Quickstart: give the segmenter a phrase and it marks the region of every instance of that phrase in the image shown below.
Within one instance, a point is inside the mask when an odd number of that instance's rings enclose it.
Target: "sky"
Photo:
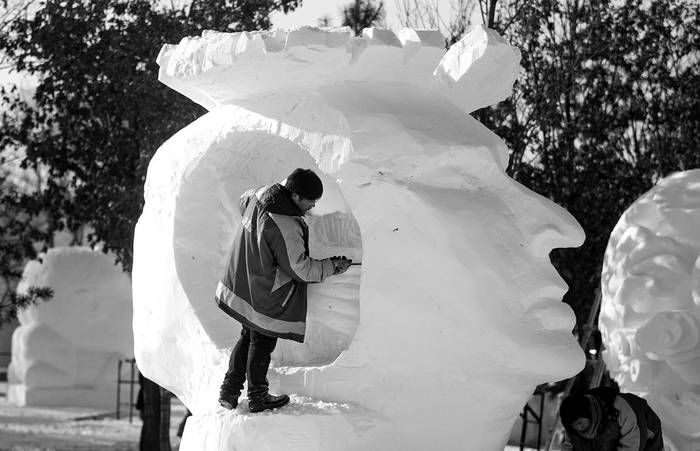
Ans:
[[[317,26],[319,18],[327,15],[331,17],[332,21],[331,25],[336,26],[341,26],[341,13],[342,7],[352,2],[352,0],[303,0],[302,6],[291,13],[286,15],[282,13],[274,13],[271,17],[274,26],[280,28],[292,28],[305,25]],[[397,30],[403,28],[399,20],[397,13],[397,4],[402,2],[399,0],[385,0],[384,5],[386,12],[386,26]],[[424,3],[437,3],[440,11],[445,17],[449,17],[449,14],[452,10],[452,4],[457,0],[418,0]]]

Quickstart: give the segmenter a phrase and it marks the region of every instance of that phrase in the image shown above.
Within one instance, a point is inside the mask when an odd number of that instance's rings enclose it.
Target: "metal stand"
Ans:
[[[545,391],[539,385],[535,391],[533,397],[539,396],[539,414],[527,403],[524,407],[523,411],[520,415],[522,419],[521,435],[520,440],[520,451],[524,451],[527,429],[529,424],[536,424],[538,429],[537,442],[537,450],[540,451],[542,432],[542,425],[544,410]]]
[[[7,376],[8,366],[3,365],[5,364],[0,363],[0,381],[3,382],[7,381]],[[9,361],[11,357],[11,353],[9,352],[0,352],[0,359],[5,360],[6,357],[9,365]]]
[[[134,397],[134,385],[139,383],[136,373],[135,359],[125,359],[118,362],[117,389],[116,414],[116,419],[120,419],[121,406],[128,405],[129,411],[129,422],[131,423],[133,419]],[[128,402],[121,402],[121,388],[122,384],[129,384],[129,395]],[[124,364],[129,365],[129,378],[127,379],[122,378]]]

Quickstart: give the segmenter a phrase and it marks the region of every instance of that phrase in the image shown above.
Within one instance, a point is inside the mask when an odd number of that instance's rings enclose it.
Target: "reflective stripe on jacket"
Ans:
[[[302,217],[303,213],[295,205],[287,188],[278,184],[246,192],[241,197],[242,222],[236,231],[226,270],[217,288],[215,298],[218,306],[225,312],[243,324],[269,336],[303,342],[305,337],[307,302],[307,282],[320,282],[333,273],[334,267],[330,259],[318,260],[309,257],[308,244],[308,228]]]

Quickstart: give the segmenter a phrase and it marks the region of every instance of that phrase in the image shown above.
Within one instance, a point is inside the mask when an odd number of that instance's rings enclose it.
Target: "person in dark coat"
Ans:
[[[663,440],[660,420],[644,399],[630,393],[618,393],[612,388],[603,387],[591,390],[582,395],[573,395],[565,398],[561,405],[560,416],[566,434],[561,447],[562,451],[663,451]]]
[[[283,406],[290,401],[287,395],[270,395],[266,376],[273,351],[279,338],[303,342],[305,337],[308,283],[321,282],[329,276],[344,273],[352,261],[341,256],[319,260],[309,257],[309,231],[303,217],[323,194],[322,181],[312,170],[299,168],[292,172],[283,184],[276,184],[247,191],[241,197],[240,208],[242,220],[236,232],[226,272],[217,287],[215,299],[221,309],[242,324],[241,336],[233,350],[220,391],[219,402],[224,408],[235,409],[244,383],[247,378],[249,407],[252,413]]]

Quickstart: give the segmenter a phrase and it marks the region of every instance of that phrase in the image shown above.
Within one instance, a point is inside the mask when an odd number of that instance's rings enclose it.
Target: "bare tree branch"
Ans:
[[[8,5],[7,9],[0,14],[0,32],[5,32],[6,28],[10,26],[12,22],[13,22],[21,17],[27,17],[29,9],[33,4],[37,3],[37,0],[24,0],[23,4],[19,3],[11,6]]]
[[[453,1],[451,9],[449,13],[440,10],[440,6],[438,1],[434,0],[423,2],[419,0],[397,0],[396,2],[398,19],[405,27],[437,29],[445,36],[446,44],[449,45],[457,41],[470,26],[470,18],[476,6],[477,0],[459,0]]]

